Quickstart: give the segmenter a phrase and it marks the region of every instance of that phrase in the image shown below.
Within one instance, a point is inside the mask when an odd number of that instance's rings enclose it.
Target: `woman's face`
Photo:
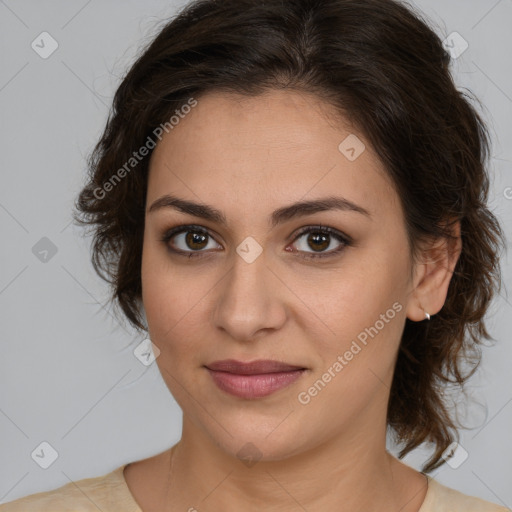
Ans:
[[[207,93],[156,146],[150,164],[142,266],[143,299],[151,341],[161,350],[157,362],[166,384],[184,412],[184,421],[229,454],[240,454],[252,443],[263,460],[276,460],[297,454],[343,435],[368,441],[384,436],[387,403],[397,350],[411,298],[411,264],[403,214],[397,195],[383,167],[361,134],[327,116],[331,109],[314,96],[287,91],[272,91],[255,98]],[[229,360],[242,361],[273,360],[304,369],[270,376],[244,376],[208,370],[216,361]],[[338,206],[292,208],[292,204],[337,198]],[[194,208],[172,207],[166,195],[203,206]],[[163,240],[167,233],[178,226],[181,230]],[[332,230],[331,234],[319,231],[319,225]]]

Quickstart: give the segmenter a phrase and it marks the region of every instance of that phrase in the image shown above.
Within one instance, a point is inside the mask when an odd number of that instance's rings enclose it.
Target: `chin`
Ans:
[[[221,429],[221,433],[217,428],[214,432],[208,431],[209,435],[218,448],[228,455],[243,461],[247,461],[250,468],[250,461],[259,462],[282,461],[308,450],[312,444],[301,438],[304,434],[303,429],[299,434],[300,428],[296,432],[292,429],[280,429],[279,434],[274,426],[274,431],[262,426],[260,430],[253,424],[248,428],[249,419],[245,425],[238,425],[229,430],[231,436]]]

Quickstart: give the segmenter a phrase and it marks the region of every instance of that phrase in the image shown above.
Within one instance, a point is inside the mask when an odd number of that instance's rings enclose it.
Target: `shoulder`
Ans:
[[[510,509],[473,496],[467,495],[461,492],[443,485],[428,475],[428,490],[423,504],[418,512],[510,512]]]
[[[124,465],[111,472],[95,478],[88,478],[70,482],[56,489],[31,495],[0,505],[0,512],[96,512],[100,511],[105,512],[140,512],[136,504],[132,502],[124,481],[123,473]]]

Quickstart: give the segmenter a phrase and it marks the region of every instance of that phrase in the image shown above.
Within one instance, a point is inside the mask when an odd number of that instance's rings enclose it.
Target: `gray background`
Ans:
[[[0,369],[0,503],[33,493],[58,487],[72,481],[108,473],[120,465],[164,451],[179,439],[181,432],[181,412],[163,382],[155,362],[147,367],[134,356],[134,350],[144,338],[117,322],[109,309],[103,307],[109,290],[95,274],[89,260],[89,239],[71,223],[71,205],[84,180],[85,158],[102,131],[114,90],[140,47],[154,36],[163,21],[186,2],[146,1],[28,1],[0,0],[1,65],[0,70],[1,148],[0,224],[2,231],[0,275],[0,305],[2,345]],[[471,89],[485,106],[483,114],[494,135],[491,206],[509,233],[512,215],[512,82],[510,59],[512,47],[512,0],[419,0],[414,2],[434,23],[442,39],[456,30],[470,46],[454,63],[453,70],[458,86]],[[489,314],[489,329],[498,342],[485,350],[481,368],[467,390],[479,404],[468,407],[465,417],[474,429],[462,432],[461,444],[469,457],[455,469],[447,465],[432,475],[445,485],[512,507],[512,445],[510,436],[512,419],[512,388],[510,379],[512,308],[506,286]],[[44,30],[50,33],[60,46],[52,55],[43,60],[30,45]],[[40,468],[31,455],[46,440],[59,455],[47,469]],[[417,468],[426,452],[420,449],[404,460]],[[510,256],[503,255],[504,283],[511,282]]]

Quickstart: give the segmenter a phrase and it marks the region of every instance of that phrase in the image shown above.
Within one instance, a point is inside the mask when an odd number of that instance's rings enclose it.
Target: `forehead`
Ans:
[[[212,147],[229,145],[241,150],[263,146],[270,149],[283,147],[283,151],[294,149],[297,151],[323,147],[333,141],[325,137],[330,131],[336,143],[342,133],[356,133],[332,106],[323,102],[320,98],[309,93],[291,90],[268,90],[257,96],[251,96],[217,91],[205,93],[197,101],[197,106],[190,110],[172,130],[165,139],[195,140],[202,139],[203,145],[196,148],[198,152],[206,151]],[[166,146],[165,141],[160,146]]]
[[[151,157],[148,196],[150,201],[165,193],[178,193],[191,199],[203,199],[209,203],[216,202],[221,205],[242,198],[245,205],[255,207],[273,200],[278,204],[316,197],[337,192],[378,215],[382,209],[397,207],[396,194],[384,167],[362,134],[349,125],[334,109],[319,98],[307,93],[280,90],[272,91],[253,97],[217,92],[208,93],[198,98],[197,103],[157,145]]]

